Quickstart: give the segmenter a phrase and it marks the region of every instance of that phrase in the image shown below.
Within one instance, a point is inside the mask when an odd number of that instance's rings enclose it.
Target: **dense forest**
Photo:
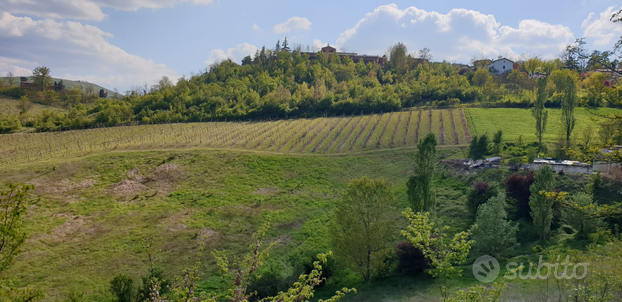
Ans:
[[[290,50],[286,42],[272,50],[264,48],[253,56],[247,56],[240,64],[227,60],[212,64],[205,73],[181,78],[175,84],[165,76],[156,85],[135,87],[124,96],[118,94],[113,98],[101,98],[95,94],[88,94],[75,89],[67,91],[42,91],[12,87],[0,88],[0,93],[15,98],[21,98],[21,114],[2,116],[2,132],[12,132],[23,126],[32,127],[39,131],[53,131],[139,123],[145,124],[177,122],[194,122],[220,120],[248,120],[387,112],[415,106],[434,108],[452,107],[462,104],[490,107],[531,107],[536,98],[537,79],[541,74],[547,77],[545,106],[560,107],[561,88],[565,78],[570,77],[577,89],[579,106],[599,106],[622,107],[622,86],[617,86],[616,73],[603,68],[618,63],[609,61],[608,53],[593,52],[589,57],[580,39],[575,44],[569,45],[566,54],[555,60],[530,59],[520,63],[518,69],[498,75],[487,69],[491,61],[487,59],[472,60],[472,66],[443,62],[431,62],[431,55],[410,54],[404,45],[399,43],[389,48],[385,67],[375,63],[354,63],[348,56],[342,59],[336,54],[328,55],[319,51],[314,61],[298,49]],[[27,113],[31,102],[69,109],[66,113],[48,112],[34,116]]]

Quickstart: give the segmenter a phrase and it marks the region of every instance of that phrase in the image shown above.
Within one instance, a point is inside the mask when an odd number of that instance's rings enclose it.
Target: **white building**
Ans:
[[[488,67],[488,69],[498,75],[506,72],[510,72],[513,70],[514,62],[508,59],[504,58],[499,58],[501,59],[494,60]]]

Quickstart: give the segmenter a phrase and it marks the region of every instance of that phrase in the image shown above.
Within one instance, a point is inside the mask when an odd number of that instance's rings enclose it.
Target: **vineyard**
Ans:
[[[24,133],[0,136],[0,164],[7,164],[115,150],[147,150],[152,149],[198,147],[230,149],[243,149],[278,152],[313,153],[342,153],[380,149],[407,147],[415,147],[418,139],[431,132],[438,136],[439,145],[464,145],[470,141],[471,135],[463,108],[446,110],[416,110],[379,114],[254,122],[218,122],[129,126],[68,131],[49,133]]]

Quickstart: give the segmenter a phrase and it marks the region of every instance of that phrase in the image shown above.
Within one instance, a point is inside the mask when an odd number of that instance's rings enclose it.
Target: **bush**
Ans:
[[[22,126],[17,116],[13,115],[5,115],[0,113],[0,133],[10,133],[14,131],[19,130]]]
[[[413,275],[419,274],[429,267],[430,263],[429,262],[424,255],[421,250],[413,246],[412,242],[406,241],[397,243],[395,247],[395,253],[397,257],[398,261],[398,271],[406,274]]]
[[[122,274],[118,274],[110,283],[110,291],[114,294],[113,301],[116,302],[133,302],[134,292],[133,281],[131,277]]]
[[[489,185],[489,183],[485,182],[479,182],[474,184],[473,188],[470,189],[467,198],[467,206],[469,210],[472,215],[476,215],[479,206],[487,202],[491,198],[497,195],[498,191],[497,187],[493,185]]]

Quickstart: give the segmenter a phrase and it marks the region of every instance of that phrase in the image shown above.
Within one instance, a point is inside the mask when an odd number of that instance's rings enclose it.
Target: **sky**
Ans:
[[[165,75],[173,80],[204,72],[212,63],[230,58],[239,63],[243,57],[264,46],[272,48],[286,37],[290,45],[300,45],[314,49],[330,44],[339,50],[371,55],[383,55],[391,45],[402,41],[412,54],[425,47],[429,48],[435,61],[466,63],[476,57],[496,58],[502,56],[516,60],[534,56],[552,59],[577,38],[586,38],[588,50],[610,50],[622,34],[622,25],[609,22],[611,15],[622,8],[618,0],[511,1],[501,0],[490,1],[476,0],[392,1],[388,2],[367,0],[349,1],[219,0],[0,0],[0,77],[11,71],[16,75],[30,75],[36,66],[49,66],[54,77],[91,82],[123,92],[134,86],[154,84]]]

